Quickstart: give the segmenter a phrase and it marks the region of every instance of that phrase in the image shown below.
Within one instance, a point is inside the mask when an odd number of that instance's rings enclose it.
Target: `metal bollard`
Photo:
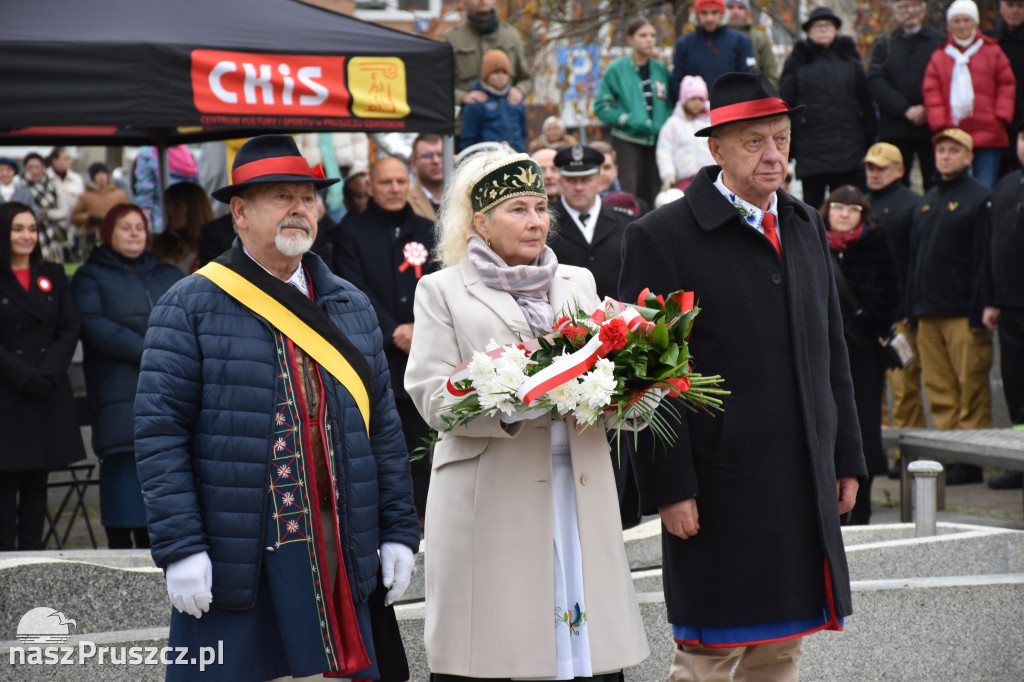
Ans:
[[[928,460],[918,460],[908,464],[907,469],[914,476],[915,484],[914,494],[915,498],[914,515],[916,531],[916,537],[927,537],[936,535],[937,477],[943,470],[943,466],[939,462]]]

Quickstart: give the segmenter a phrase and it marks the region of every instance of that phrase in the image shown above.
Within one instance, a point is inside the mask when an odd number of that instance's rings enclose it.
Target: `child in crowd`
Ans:
[[[696,131],[711,125],[708,107],[708,86],[700,76],[685,76],[680,85],[679,97],[672,114],[660,130],[656,150],[656,159],[663,190],[674,186],[683,191],[701,167],[716,164],[708,148],[707,138],[693,135]]]
[[[461,140],[461,148],[465,148],[476,143],[485,141],[506,142],[519,152],[525,152],[526,121],[524,104],[512,105],[508,100],[511,65],[508,57],[501,49],[493,49],[486,52],[482,59],[481,76],[472,89],[484,91],[488,97],[486,101],[468,104],[463,108],[463,132]]]

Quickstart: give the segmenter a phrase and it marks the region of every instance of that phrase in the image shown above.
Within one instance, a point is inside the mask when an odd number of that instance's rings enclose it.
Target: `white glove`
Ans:
[[[392,542],[384,542],[380,548],[380,552],[382,572],[382,581],[385,587],[390,588],[385,597],[385,606],[390,605],[399,599],[406,590],[409,584],[414,565],[414,552],[404,544]]]
[[[166,578],[168,594],[172,605],[180,612],[188,613],[198,619],[208,610],[212,600],[212,564],[207,552],[203,551],[169,565],[166,570]]]

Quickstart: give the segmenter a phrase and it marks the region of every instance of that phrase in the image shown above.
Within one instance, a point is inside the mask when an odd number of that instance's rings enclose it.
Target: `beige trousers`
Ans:
[[[669,677],[670,682],[796,682],[802,657],[801,647],[802,637],[780,642],[733,648],[711,648],[698,645],[677,645]]]
[[[915,357],[906,368],[894,370],[887,370],[886,375],[893,398],[891,421],[886,419],[887,415],[883,415],[883,423],[895,427],[926,428],[921,389],[921,363],[917,346],[916,335],[905,322],[896,322],[897,329],[905,333],[915,351]],[[886,402],[883,396],[883,407]]]
[[[937,429],[972,429],[991,428],[989,373],[993,358],[992,333],[987,330],[975,332],[969,328],[967,318],[935,317],[919,318],[917,339],[925,391],[927,395],[934,424]]]

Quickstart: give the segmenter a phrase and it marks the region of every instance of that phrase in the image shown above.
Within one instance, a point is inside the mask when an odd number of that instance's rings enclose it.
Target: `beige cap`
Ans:
[[[973,151],[973,140],[970,134],[958,128],[949,128],[933,136],[932,140],[933,144],[937,144],[941,139],[949,139],[965,147],[970,151]]]
[[[884,142],[880,142],[872,145],[868,150],[862,162],[864,164],[871,164],[883,168],[893,164],[904,164],[902,155],[899,149],[894,145]]]

